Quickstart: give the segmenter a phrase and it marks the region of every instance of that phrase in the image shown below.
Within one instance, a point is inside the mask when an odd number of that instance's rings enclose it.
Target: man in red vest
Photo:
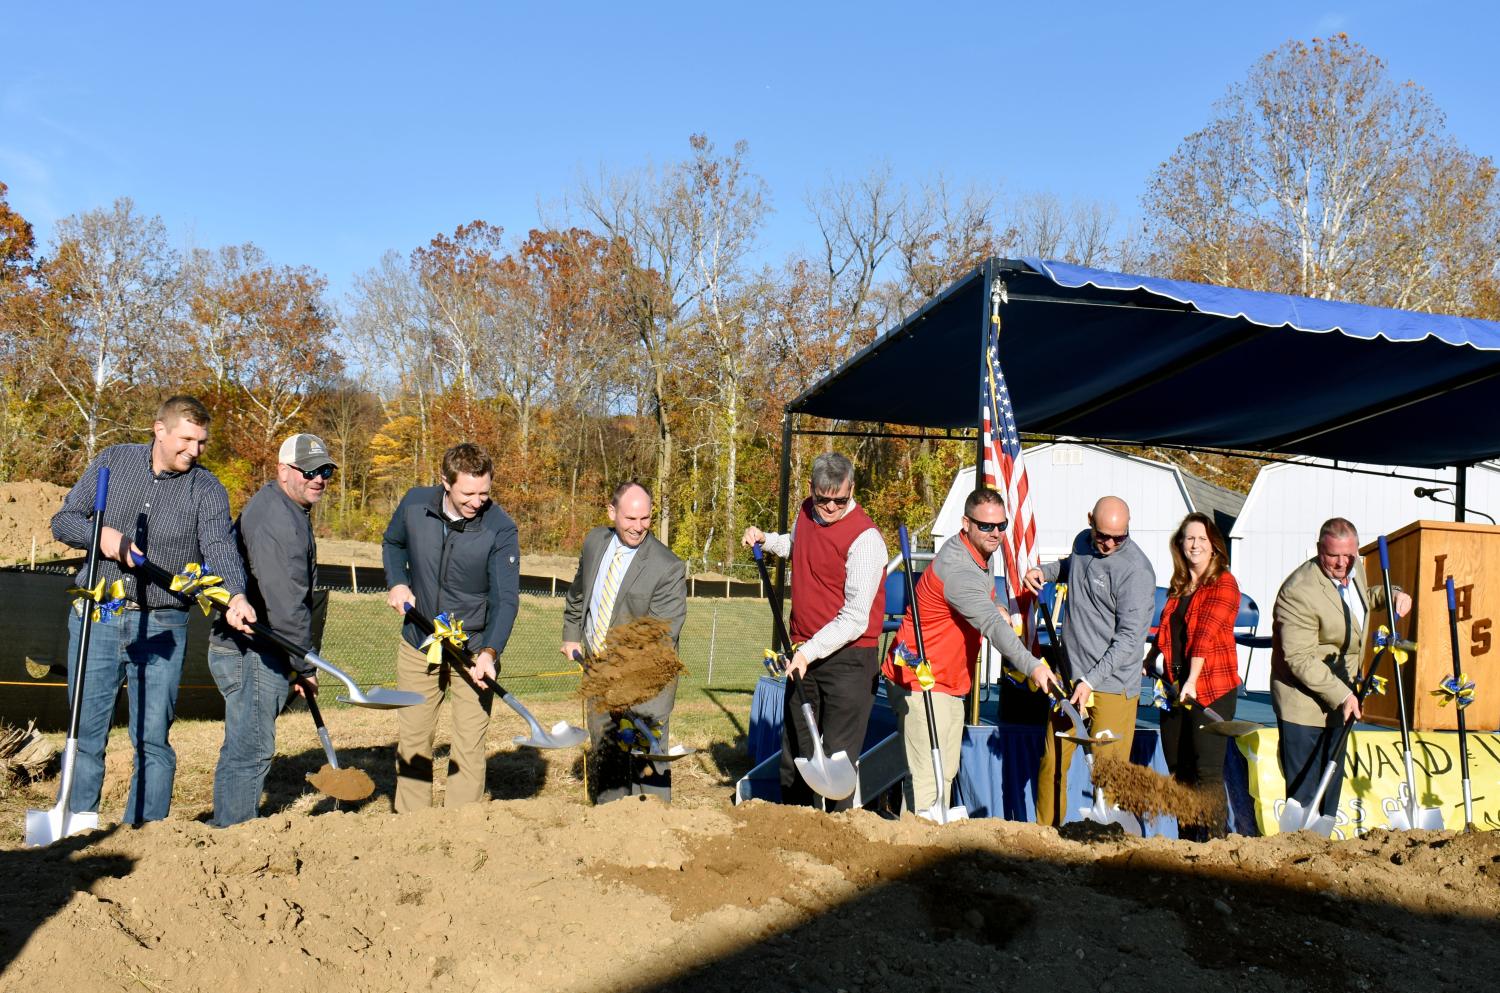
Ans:
[[[969,692],[982,637],[988,639],[1013,669],[1028,676],[1044,691],[1055,680],[1047,664],[1030,653],[1015,634],[1009,617],[999,605],[989,565],[1008,523],[1003,500],[996,490],[981,486],[966,498],[961,531],[942,546],[915,586],[922,627],[922,642],[931,671],[936,735],[945,778],[942,800],[938,800],[925,707],[920,698],[920,679],[914,667],[919,660],[910,604],[882,668],[893,687],[888,694],[902,733],[910,775],[905,798],[909,810],[926,810],[938,803],[946,810],[957,771],[964,726],[964,701]]]
[[[746,547],[763,542],[766,551],[792,561],[792,599],[790,635],[797,647],[787,668],[780,780],[784,802],[813,805],[814,795],[797,774],[794,759],[813,755],[812,736],[803,719],[795,686],[799,678],[823,737],[825,753],[844,751],[856,761],[862,747],[879,677],[878,641],[884,617],[884,570],[888,551],[878,528],[853,498],[854,466],[839,453],[824,453],[813,460],[810,497],[801,504],[790,534],[767,534],[754,527],[747,528],[742,539]],[[853,797],[827,804],[829,810],[849,809]]]

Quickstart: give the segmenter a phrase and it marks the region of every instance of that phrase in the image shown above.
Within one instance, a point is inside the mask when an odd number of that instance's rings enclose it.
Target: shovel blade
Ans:
[[[28,810],[26,814],[24,844],[33,847],[44,846],[67,837],[96,829],[98,825],[98,812],[69,812],[60,804],[49,810]]]
[[[513,741],[516,745],[548,749],[566,749],[582,744],[588,737],[588,732],[561,720],[548,731],[544,731],[539,728],[534,729],[532,734],[513,737]]]
[[[935,823],[944,824],[968,820],[969,816],[966,806],[960,805],[952,806],[944,810],[939,804],[932,807],[916,811],[918,817]]]
[[[337,698],[339,702],[370,709],[396,709],[424,703],[422,695],[416,692],[395,690],[385,687],[374,687],[367,691],[350,690],[348,694]]]
[[[825,757],[820,751],[813,758],[798,757],[793,760],[802,778],[813,791],[824,797],[835,801],[845,799],[853,794],[857,785],[857,773],[846,752],[841,751]]]
[[[1263,726],[1251,721],[1241,720],[1226,720],[1205,724],[1201,729],[1205,733],[1232,738],[1262,730]]]
[[[1443,830],[1443,815],[1441,810],[1434,808],[1416,807],[1414,803],[1388,802],[1385,806],[1389,829],[1395,831],[1426,830]]]

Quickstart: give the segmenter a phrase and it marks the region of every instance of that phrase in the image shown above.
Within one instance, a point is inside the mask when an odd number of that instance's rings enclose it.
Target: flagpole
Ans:
[[[985,280],[981,318],[982,333],[979,337],[980,347],[978,368],[980,381],[976,444],[975,489],[985,484],[986,439],[984,425],[992,401],[987,390],[989,381],[988,370],[988,358],[993,330],[993,316],[996,297],[995,262],[993,258],[985,263]],[[968,724],[977,726],[980,722],[981,676],[986,672],[990,648],[986,645],[984,654],[976,663],[976,678],[971,681]]]

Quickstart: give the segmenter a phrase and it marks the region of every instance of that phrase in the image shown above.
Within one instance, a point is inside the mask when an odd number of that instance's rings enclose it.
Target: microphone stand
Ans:
[[[1454,507],[1456,510],[1461,509],[1464,514],[1476,514],[1484,517],[1489,520],[1492,525],[1496,525],[1497,521],[1494,517],[1484,512],[1470,507],[1458,508],[1457,504],[1453,501],[1439,499],[1435,494],[1424,494],[1425,498],[1435,503]]]

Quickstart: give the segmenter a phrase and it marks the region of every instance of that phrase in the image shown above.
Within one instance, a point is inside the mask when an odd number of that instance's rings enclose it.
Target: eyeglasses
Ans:
[[[334,473],[335,467],[331,465],[325,465],[316,469],[310,470],[303,469],[297,466],[290,466],[301,474],[304,480],[311,481],[312,479],[320,477],[325,480],[329,480]]]
[[[1092,532],[1099,543],[1107,543],[1117,545],[1122,543],[1129,538],[1129,533],[1118,535],[1110,535],[1096,529]]]
[[[988,534],[996,531],[1005,532],[1008,526],[1008,520],[1003,520],[999,522],[988,522],[970,518],[965,518],[982,532]]]
[[[851,501],[852,496],[848,495],[840,496],[827,496],[814,493],[813,499],[816,504],[823,505],[830,505],[842,508],[846,506]]]

